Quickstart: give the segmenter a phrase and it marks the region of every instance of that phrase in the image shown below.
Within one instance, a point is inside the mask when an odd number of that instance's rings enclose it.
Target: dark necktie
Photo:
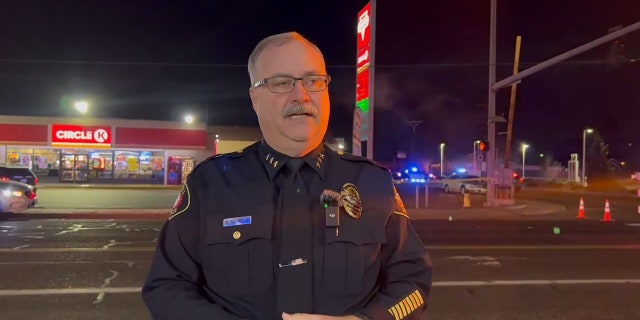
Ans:
[[[308,194],[301,173],[301,169],[305,163],[303,159],[289,159],[286,164],[290,172],[281,189],[282,198],[281,217],[281,239],[277,280],[277,318],[282,312],[293,313],[312,313],[312,307],[312,236],[312,225]]]

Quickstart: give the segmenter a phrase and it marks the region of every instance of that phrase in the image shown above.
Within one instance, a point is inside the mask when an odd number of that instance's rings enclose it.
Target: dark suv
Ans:
[[[13,167],[0,166],[0,180],[5,181],[15,181],[27,184],[32,186],[35,188],[38,183],[38,179],[36,175],[29,168]]]

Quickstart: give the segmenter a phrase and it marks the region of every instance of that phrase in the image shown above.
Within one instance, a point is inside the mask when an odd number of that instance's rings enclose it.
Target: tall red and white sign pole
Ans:
[[[357,50],[356,63],[357,67],[356,76],[356,100],[354,113],[352,147],[352,153],[356,155],[362,155],[362,142],[366,142],[366,157],[373,160],[374,122],[374,81],[375,33],[375,16],[376,0],[372,0],[358,13],[357,24]]]

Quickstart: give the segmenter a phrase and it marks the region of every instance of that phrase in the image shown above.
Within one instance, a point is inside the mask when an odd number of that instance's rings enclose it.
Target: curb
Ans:
[[[10,218],[25,219],[111,219],[134,220],[167,220],[171,213],[171,209],[138,209],[134,208],[128,209],[124,208],[104,209],[39,209],[37,208],[9,215]]]
[[[98,184],[61,184],[59,185],[39,185],[36,187],[40,190],[41,189],[115,189],[148,190],[179,190],[183,187],[180,185],[120,185]]]

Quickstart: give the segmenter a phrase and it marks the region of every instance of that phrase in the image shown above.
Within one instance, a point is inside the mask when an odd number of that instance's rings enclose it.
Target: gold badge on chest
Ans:
[[[342,186],[340,193],[342,205],[347,213],[353,218],[357,219],[361,216],[362,212],[362,202],[358,191],[355,185],[351,183],[347,183]]]

